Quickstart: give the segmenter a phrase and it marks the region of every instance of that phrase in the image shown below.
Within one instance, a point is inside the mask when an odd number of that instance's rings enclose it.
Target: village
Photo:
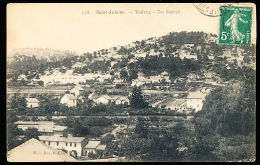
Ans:
[[[36,70],[31,70],[16,77],[7,80],[7,84],[15,83],[19,86],[7,85],[7,112],[15,113],[19,120],[15,122],[18,129],[25,131],[30,128],[34,128],[39,132],[38,139],[33,138],[11,150],[8,155],[15,155],[22,152],[30,152],[32,161],[36,161],[35,155],[51,155],[66,161],[91,161],[95,160],[112,161],[124,160],[125,154],[120,152],[128,139],[135,134],[138,123],[146,123],[149,130],[167,130],[174,127],[180,123],[189,131],[194,132],[194,124],[190,121],[196,113],[202,110],[207,95],[216,88],[228,86],[232,81],[238,82],[229,77],[223,77],[224,73],[216,71],[218,67],[222,66],[224,70],[229,70],[246,67],[255,67],[254,56],[241,47],[229,47],[223,49],[216,54],[213,50],[218,38],[211,34],[203,34],[205,43],[199,44],[186,43],[181,45],[164,43],[162,38],[154,37],[123,46],[114,47],[107,49],[103,49],[97,52],[87,53],[81,56],[73,56],[69,66],[63,64],[59,67],[48,66],[40,72]],[[180,61],[186,71],[179,73],[174,69],[155,70],[143,69],[141,65],[145,65],[145,60],[161,59]],[[148,105],[143,109],[134,109],[133,104],[133,98],[138,93],[138,99],[142,100]],[[178,152],[183,153],[187,148],[184,142],[179,144]],[[75,122],[87,123],[77,130]],[[109,124],[102,125],[96,124],[101,119]],[[40,146],[36,153],[30,146]],[[192,64],[195,69],[185,66],[186,62]],[[16,138],[21,141],[26,137],[22,135]],[[197,69],[201,61],[205,67]]]

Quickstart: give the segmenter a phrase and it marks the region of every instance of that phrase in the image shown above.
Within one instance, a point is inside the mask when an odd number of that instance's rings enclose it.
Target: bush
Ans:
[[[88,158],[91,159],[97,159],[98,157],[98,155],[92,152],[89,152],[88,154]]]

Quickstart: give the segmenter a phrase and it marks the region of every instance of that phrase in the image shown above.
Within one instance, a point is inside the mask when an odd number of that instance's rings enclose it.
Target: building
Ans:
[[[130,104],[130,100],[125,96],[113,96],[113,100],[114,99],[116,104],[120,104],[129,105]]]
[[[204,76],[207,80],[208,79],[214,78],[214,74],[215,76],[214,72],[204,72]]]
[[[76,107],[77,105],[77,101],[76,97],[72,94],[66,94],[61,98],[60,103],[63,104],[64,104],[69,107]]]
[[[37,140],[33,138],[29,140],[11,150],[7,153],[7,160],[10,162],[76,162],[77,160],[70,156],[66,153],[60,150],[45,144],[40,141]]]
[[[98,104],[100,103],[105,104],[113,103],[118,104],[122,104],[129,105],[130,103],[129,99],[125,96],[117,95],[111,96],[105,95],[103,95],[101,96],[94,100],[92,100]]]
[[[84,138],[86,137],[73,137],[70,135],[68,135],[68,137],[50,136],[39,136],[40,141],[44,142],[43,143],[48,145],[54,148],[67,150],[68,152],[69,153],[76,152],[77,157],[78,156],[82,156],[82,150],[87,143],[87,139]]]
[[[206,97],[207,93],[204,93],[200,91],[197,91],[193,92],[189,92],[188,96],[187,97],[187,108],[190,108],[195,109],[195,113],[196,112],[202,109],[203,103],[204,99],[205,101],[205,95]]]
[[[39,107],[39,100],[35,98],[25,98],[27,106],[25,107],[30,108],[35,108]]]
[[[76,98],[80,95],[83,94],[84,90],[83,88],[77,85],[78,86],[76,86],[70,90],[70,92],[72,95],[73,93]]]
[[[94,100],[93,101],[97,103],[98,105],[98,103],[107,104],[111,103],[115,100],[111,99],[113,98],[107,95],[103,95],[98,98]]]
[[[67,130],[67,126],[63,126],[49,125],[38,125],[34,124],[36,125],[30,124],[32,125],[28,124],[26,125],[24,124],[18,124],[18,128],[22,128],[20,129],[25,130],[29,128],[34,128],[38,129],[39,133],[43,136],[63,136],[63,133],[66,128]]]
[[[90,140],[86,146],[84,147],[83,151],[83,155],[88,156],[88,154],[92,152],[93,153],[95,154],[100,151],[102,152],[106,149],[106,145],[100,145],[101,141]]]
[[[188,79],[192,81],[196,81],[198,78],[197,74],[191,73],[187,76],[188,78]]]

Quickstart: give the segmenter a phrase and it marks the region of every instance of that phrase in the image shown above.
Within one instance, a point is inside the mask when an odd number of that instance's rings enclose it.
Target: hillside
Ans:
[[[152,76],[160,74],[165,71],[169,72],[170,79],[188,75],[190,73],[196,73],[200,74],[201,70],[214,70],[214,66],[218,68],[219,75],[225,69],[234,67],[233,63],[237,62],[235,67],[248,66],[255,66],[255,61],[254,46],[248,47],[243,46],[221,45],[217,44],[217,35],[200,32],[173,32],[161,37],[153,37],[139,41],[135,41],[127,45],[98,50],[91,53],[87,52],[80,56],[76,52],[37,48],[33,49],[26,48],[22,49],[14,49],[12,53],[11,60],[9,57],[7,63],[8,79],[17,80],[21,80],[24,76],[27,80],[34,79],[41,79],[42,76],[49,76],[58,73],[76,76],[78,74],[86,78],[83,74],[98,73],[111,75],[112,77],[122,79],[129,81],[138,77],[138,72],[142,72],[147,76]],[[78,81],[74,83],[80,83]]]

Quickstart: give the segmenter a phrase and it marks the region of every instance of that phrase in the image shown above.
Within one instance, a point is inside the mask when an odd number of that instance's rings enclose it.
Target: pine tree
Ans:
[[[140,87],[134,86],[132,92],[131,96],[129,97],[130,103],[133,108],[136,108],[141,109],[147,107],[147,103],[143,100],[142,92]]]

